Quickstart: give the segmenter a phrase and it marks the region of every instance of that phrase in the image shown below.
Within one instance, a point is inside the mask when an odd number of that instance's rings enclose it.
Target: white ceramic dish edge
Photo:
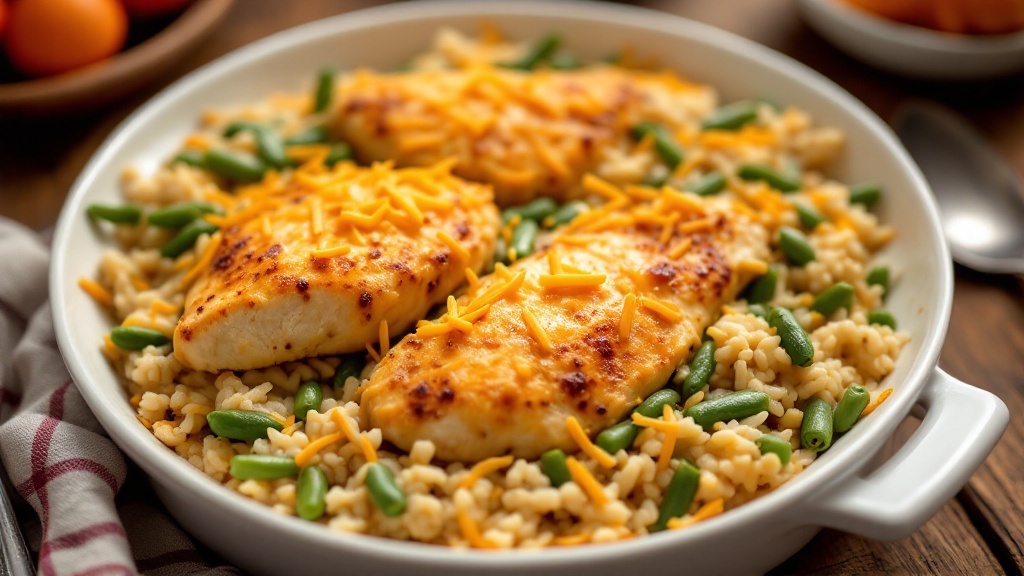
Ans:
[[[92,159],[76,183],[58,224],[51,275],[51,294],[59,344],[71,372],[88,403],[116,442],[153,477],[158,491],[180,521],[212,547],[252,571],[271,573],[304,565],[312,571],[330,566],[323,560],[340,556],[353,568],[364,566],[380,573],[473,573],[481,571],[516,573],[528,570],[568,573],[586,565],[593,574],[618,572],[642,559],[652,574],[672,569],[675,554],[690,567],[745,572],[764,570],[787,557],[824,525],[894,539],[912,532],[962,485],[998,439],[1009,416],[997,398],[950,378],[934,368],[951,306],[951,266],[924,180],[886,127],[859,102],[818,75],[781,56],[720,31],[655,12],[614,6],[531,2],[437,2],[376,8],[315,23],[273,36],[227,56],[185,77],[127,119]],[[310,523],[282,516],[225,489],[197,472],[138,425],[124,401],[123,390],[88,338],[103,330],[102,318],[73,285],[79,274],[92,272],[96,249],[87,239],[82,208],[87,198],[115,197],[109,172],[117,170],[147,124],[155,131],[180,101],[223,76],[226,82],[250,65],[296,47],[328,43],[327,38],[381,26],[434,27],[440,21],[466,19],[503,15],[528,31],[540,21],[574,22],[573,29],[642,27],[663,35],[676,35],[753,70],[767,68],[766,76],[802,85],[803,100],[795,103],[809,109],[843,107],[836,115],[860,129],[866,142],[879,145],[913,198],[906,201],[921,213],[916,234],[931,252],[916,265],[908,259],[909,271],[931,285],[927,305],[917,312],[932,317],[916,337],[917,356],[903,363],[898,393],[804,474],[767,497],[681,533],[661,534],[629,542],[579,548],[516,553],[498,556],[368,538],[339,536]],[[909,444],[870,479],[854,476],[916,403],[928,409],[924,422]],[[708,546],[722,548],[723,534],[753,537],[763,521],[774,521],[778,531],[774,546],[743,554],[711,553]],[[152,146],[169,152],[181,138],[169,133]],[[914,303],[904,290],[895,302]],[[140,163],[151,168],[156,161],[142,157]]]

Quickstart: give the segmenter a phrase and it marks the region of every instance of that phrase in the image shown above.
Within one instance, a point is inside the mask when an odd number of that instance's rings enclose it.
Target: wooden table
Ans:
[[[773,573],[869,574],[977,574],[1024,573],[1024,420],[1014,417],[1005,436],[968,485],[916,534],[899,542],[877,542],[827,529]],[[38,230],[53,225],[71,183],[102,140],[128,114],[163,86],[192,69],[267,34],[321,17],[377,4],[374,0],[316,1],[242,0],[215,35],[154,86],[111,109],[79,119],[11,127],[0,124],[0,212]],[[955,107],[979,125],[993,144],[1024,174],[1024,76],[989,83],[953,85],[912,81],[878,72],[846,56],[821,39],[800,20],[794,0],[648,0],[638,4],[710,23],[779,50],[818,70],[854,94],[884,118],[889,118],[900,102],[911,97],[933,98]],[[1024,413],[1024,377],[1018,361],[1024,356],[1024,285],[1019,278],[984,276],[957,266],[953,316],[939,364],[952,375],[1000,395],[1015,415]]]

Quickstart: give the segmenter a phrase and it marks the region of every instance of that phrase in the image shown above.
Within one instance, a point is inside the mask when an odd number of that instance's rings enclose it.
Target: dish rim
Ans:
[[[947,328],[952,304],[952,266],[939,224],[938,213],[925,180],[889,128],[861,102],[822,75],[784,55],[739,36],[698,22],[646,8],[561,0],[556,2],[488,0],[469,3],[458,0],[439,0],[407,4],[385,5],[334,16],[285,30],[228,53],[174,82],[125,119],[92,157],[76,181],[63,208],[56,229],[50,273],[50,290],[57,340],[71,374],[87,403],[120,447],[150,474],[164,474],[163,480],[187,485],[202,500],[215,498],[236,519],[295,533],[311,544],[340,550],[357,549],[360,555],[385,560],[399,552],[404,560],[434,565],[455,564],[464,569],[486,568],[496,557],[480,550],[456,551],[447,546],[335,533],[318,524],[275,513],[271,508],[232,491],[192,467],[172,450],[158,450],[138,435],[137,422],[127,420],[106,407],[100,388],[89,384],[94,376],[84,369],[83,355],[97,351],[72,340],[67,323],[68,288],[63,272],[74,219],[79,217],[86,194],[119,143],[178,97],[224,71],[257,64],[261,58],[291,46],[384,23],[394,24],[427,16],[499,16],[566,17],[583,21],[619,22],[686,37],[721,51],[740,54],[760,67],[767,67],[801,84],[800,90],[838,101],[896,160],[914,186],[906,192],[921,195],[933,248],[938,250],[937,318],[931,319],[932,330],[900,388],[914,393],[896,394],[872,415],[875,430],[891,429],[910,411],[936,363]],[[625,553],[652,553],[718,532],[724,532],[812,496],[862,467],[862,451],[873,452],[872,434],[851,438],[854,442],[772,492],[727,513],[682,531],[671,531],[626,541],[548,550],[516,550],[501,557],[501,561],[524,569],[590,562]]]

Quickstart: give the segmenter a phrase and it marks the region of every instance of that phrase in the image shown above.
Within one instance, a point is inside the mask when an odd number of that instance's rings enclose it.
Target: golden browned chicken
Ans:
[[[465,268],[479,271],[492,254],[498,221],[489,187],[469,183],[451,175],[445,164],[431,168],[396,170],[385,164],[363,169],[347,163],[332,170],[299,169],[287,185],[268,182],[241,192],[237,207],[223,219],[220,241],[216,235],[205,259],[209,262],[187,295],[185,311],[174,333],[174,353],[184,364],[198,370],[249,369],[307,357],[363,350],[367,342],[377,342],[384,320],[391,334],[401,333],[465,280]]]
[[[370,426],[381,428],[386,439],[406,450],[419,438],[434,441],[440,459],[470,462],[507,453],[531,459],[552,448],[575,449],[565,423],[573,415],[592,435],[620,420],[643,398],[664,385],[673,370],[700,342],[703,331],[720,313],[721,305],[734,299],[746,281],[766,270],[768,232],[747,212],[725,200],[702,200],[690,194],[666,191],[655,201],[616,211],[629,200],[615,197],[603,208],[581,216],[547,248],[479,281],[436,322],[425,323],[390,350],[361,389],[361,409]]]
[[[641,120],[660,122],[676,131],[698,131],[697,119],[714,108],[715,96],[709,88],[685,82],[670,73],[656,73],[605,67],[568,71],[523,72],[481,65],[466,69],[384,74],[361,71],[340,85],[331,123],[335,135],[351,143],[362,160],[394,159],[398,165],[427,165],[449,157],[458,160],[454,172],[464,178],[494,184],[497,203],[504,206],[522,204],[540,195],[561,199],[578,194],[581,177],[591,171],[601,174],[601,163],[622,157],[623,151],[636,145],[630,141],[629,129]]]

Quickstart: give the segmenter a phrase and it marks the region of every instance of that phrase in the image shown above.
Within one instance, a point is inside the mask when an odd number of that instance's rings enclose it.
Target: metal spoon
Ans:
[[[933,190],[939,206],[943,228],[955,261],[981,272],[1024,274],[1024,197],[1018,176],[976,130],[954,113],[936,104],[913,102],[904,105],[896,115],[895,130],[923,172]]]

